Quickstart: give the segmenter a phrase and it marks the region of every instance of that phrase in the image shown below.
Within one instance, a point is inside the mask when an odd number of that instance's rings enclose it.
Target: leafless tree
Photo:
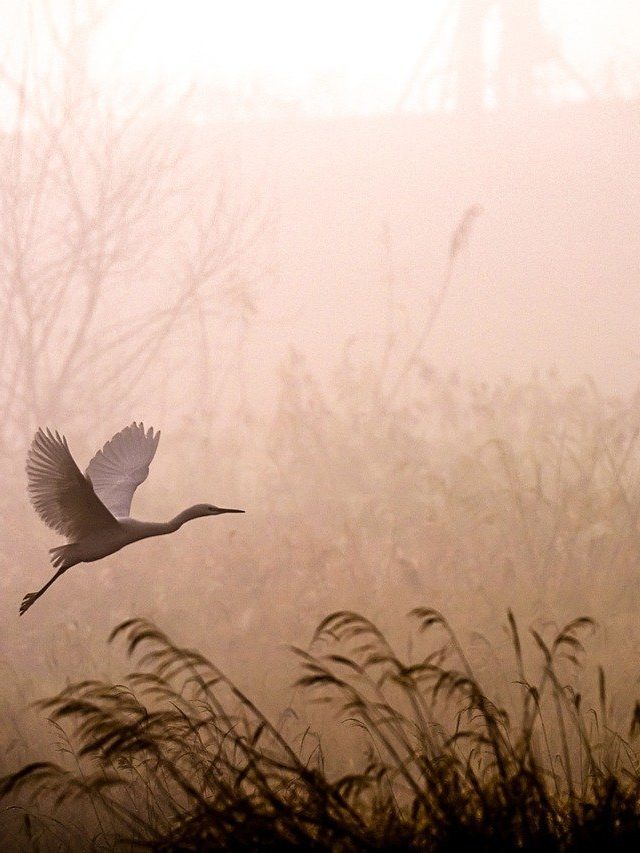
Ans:
[[[187,118],[188,95],[169,107],[159,91],[126,100],[106,95],[92,80],[88,59],[91,41],[113,4],[94,0],[71,0],[63,7],[40,0],[30,7],[28,31],[20,63],[6,61],[0,68],[0,93],[6,130],[0,138],[0,403],[0,456],[8,457],[39,422],[67,422],[75,416],[88,428],[107,411],[133,401],[171,344],[171,332],[184,322],[199,339],[192,375],[199,374],[200,394],[212,396],[223,375],[212,375],[210,360],[211,310],[226,306],[237,328],[238,347],[255,304],[255,282],[267,264],[264,243],[268,217],[253,193],[241,193],[223,160],[211,153],[206,176],[192,166],[191,131]],[[46,50],[36,49],[46,32]]]

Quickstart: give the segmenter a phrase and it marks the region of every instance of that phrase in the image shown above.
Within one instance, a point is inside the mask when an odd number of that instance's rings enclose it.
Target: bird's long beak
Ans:
[[[244,513],[245,511],[241,509],[223,508],[217,508],[217,514],[230,513]]]

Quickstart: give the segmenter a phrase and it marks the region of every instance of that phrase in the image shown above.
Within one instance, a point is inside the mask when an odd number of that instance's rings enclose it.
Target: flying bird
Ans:
[[[130,517],[130,507],[135,490],[146,479],[159,442],[160,433],[135,422],[118,432],[93,458],[83,476],[71,454],[65,437],[40,428],[36,433],[27,456],[28,493],[36,511],[47,525],[67,538],[67,544],[50,549],[52,565],[58,570],[39,591],[25,595],[19,610],[21,615],[69,568],[79,563],[99,560],[138,540],[176,532],[186,521],[205,516],[245,512],[238,509],[221,508],[210,504],[197,504],[186,509],[168,522],[145,522]]]

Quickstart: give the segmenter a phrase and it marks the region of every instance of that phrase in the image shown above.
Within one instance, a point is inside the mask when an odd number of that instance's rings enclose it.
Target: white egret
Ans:
[[[51,561],[57,572],[39,591],[25,595],[19,610],[21,615],[69,568],[81,562],[92,562],[107,556],[136,541],[177,531],[185,522],[201,517],[226,513],[241,513],[245,510],[222,508],[209,504],[197,504],[185,510],[167,522],[146,522],[130,518],[131,501],[136,488],[147,478],[150,464],[156,451],[161,433],[150,428],[146,433],[143,424],[132,423],[114,436],[92,459],[84,476],[72,457],[65,437],[40,428],[34,438],[27,457],[28,492],[35,509],[46,524],[67,538],[68,544],[50,549]]]

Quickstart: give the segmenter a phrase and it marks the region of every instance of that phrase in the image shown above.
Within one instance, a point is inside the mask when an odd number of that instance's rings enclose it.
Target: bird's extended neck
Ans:
[[[186,522],[202,516],[204,514],[198,506],[194,506],[186,509],[167,522],[160,522],[142,521],[137,519],[129,518],[119,520],[122,527],[126,529],[131,537],[131,541],[173,533],[180,529]]]
[[[188,521],[201,517],[231,513],[243,513],[243,510],[216,507],[209,504],[197,504],[186,509],[167,522],[147,522],[129,518],[118,519],[121,530],[125,532],[125,541],[120,547],[140,539],[172,533],[176,531]]]
[[[182,511],[164,525],[168,528],[166,532],[174,532],[181,528],[186,522],[203,516],[203,513],[198,506],[192,506]]]

